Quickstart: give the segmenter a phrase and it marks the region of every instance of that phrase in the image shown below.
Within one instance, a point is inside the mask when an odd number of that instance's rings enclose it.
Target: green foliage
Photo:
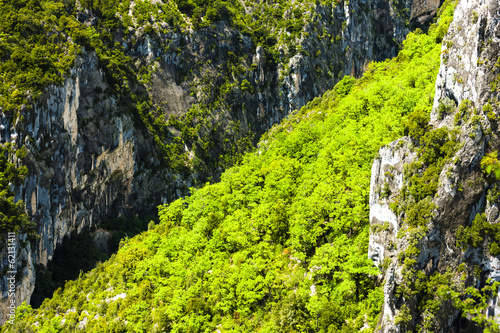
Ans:
[[[22,201],[15,202],[14,197],[13,186],[21,183],[28,171],[24,165],[19,167],[12,161],[15,155],[15,160],[20,161],[26,156],[26,150],[22,149],[15,151],[10,143],[5,144],[0,144],[0,235],[5,235],[9,232],[23,233],[27,233],[32,239],[36,239],[36,224],[30,221],[25,212],[24,205]]]
[[[429,276],[421,271],[412,270],[407,274],[412,277],[405,289],[399,286],[399,290],[403,292],[404,297],[418,296],[418,303],[416,307],[419,318],[412,318],[405,303],[394,320],[402,327],[408,329],[412,329],[408,324],[413,319],[419,322],[418,326],[413,328],[416,332],[429,331],[435,331],[442,322],[449,319],[449,309],[454,308],[461,312],[463,317],[473,321],[486,332],[499,332],[499,327],[494,318],[486,315],[492,293],[497,293],[499,284],[500,283],[488,281],[480,288],[465,286],[467,275],[472,273],[465,264],[461,264],[456,270],[448,269],[442,273],[436,272]]]
[[[412,315],[411,317],[410,311],[406,304],[404,304],[402,308],[400,310],[398,314],[394,319],[394,324],[405,329],[410,321],[412,320]]]
[[[498,256],[500,253],[500,247],[497,242],[493,242],[490,247],[490,254],[494,256]]]
[[[383,224],[379,224],[371,225],[371,229],[370,232],[373,233],[378,233],[386,231],[388,231],[390,227],[390,223],[388,222],[384,222]]]
[[[498,184],[495,184],[488,190],[487,195],[487,200],[491,203],[495,203],[499,200],[500,196],[500,189]]]
[[[498,292],[500,283],[496,281],[494,282],[488,280],[482,289],[472,287],[466,288],[462,293],[463,297],[457,297],[457,293],[452,293],[454,296],[454,304],[458,309],[462,311],[462,316],[470,318],[481,327],[483,327],[485,332],[491,333],[500,331],[500,327],[493,317],[488,317],[488,311],[491,295]]]
[[[466,227],[460,226],[457,230],[457,237],[456,235],[457,243],[457,247],[461,248],[465,248],[468,246],[478,247],[482,242],[484,233],[490,226],[486,219],[485,214],[477,214],[471,225]]]
[[[419,159],[425,164],[429,166],[437,163],[441,161],[442,159],[451,157],[455,153],[456,143],[454,140],[451,140],[448,130],[445,128],[438,128],[438,129],[428,132],[422,137],[421,142],[421,146],[418,151]]]
[[[350,76],[345,75],[347,76],[342,77],[344,78],[338,82],[334,89],[335,92],[338,96],[340,98],[344,97],[350,93],[356,81],[356,79]]]
[[[391,195],[391,191],[388,183],[385,183],[382,189],[380,194],[380,198],[387,198]]]
[[[405,130],[404,135],[408,135],[417,140],[419,140],[428,130],[428,125],[430,118],[428,113],[420,109],[416,109],[415,111],[411,112],[408,116],[408,121],[405,126]]]
[[[406,212],[405,223],[411,226],[416,227],[420,226],[425,227],[429,220],[432,216],[432,211],[436,208],[435,204],[431,202],[430,197],[426,197],[425,199],[421,200],[414,204],[410,206]]]
[[[495,256],[500,254],[500,248],[497,243],[500,242],[500,225],[496,224],[492,224],[488,222],[484,213],[482,214],[477,214],[471,225],[466,227],[460,226],[457,230],[457,247],[464,249],[470,246],[477,247],[481,245],[485,239],[490,239],[490,254]]]
[[[73,30],[69,25],[76,24],[76,19],[70,22],[66,21],[69,5],[62,2],[40,1],[3,1],[0,7],[0,107],[5,112],[13,112],[22,104],[26,104],[28,99],[38,97],[45,86],[55,83],[61,83],[64,75],[68,69],[72,66],[77,49],[70,45],[67,41],[68,35]]]
[[[470,100],[466,99],[459,104],[458,111],[455,115],[454,122],[455,125],[459,125],[463,122],[467,122],[469,117],[472,112],[472,103]]]
[[[426,198],[432,198],[437,191],[439,175],[446,162],[452,157],[457,148],[457,143],[454,137],[453,138],[445,127],[434,130],[425,132],[420,138],[420,146],[417,151],[419,159],[405,167],[405,178],[407,181],[403,188],[400,200],[402,205],[410,206],[408,211],[412,211],[421,205],[418,203]],[[427,210],[421,211],[426,212]]]
[[[248,80],[244,79],[241,84],[241,90],[243,91],[247,91],[252,92],[252,88],[250,82]]]
[[[215,330],[241,332],[354,332],[375,330],[383,300],[383,292],[375,276],[380,273],[366,256],[369,232],[369,186],[372,161],[380,147],[403,134],[410,114],[417,109],[429,114],[439,62],[440,45],[435,40],[443,28],[439,25],[430,30],[430,34],[410,34],[404,44],[404,49],[396,59],[371,65],[363,78],[357,80],[347,77],[337,88],[312,102],[266,133],[256,150],[243,156],[241,163],[223,172],[220,182],[192,191],[192,195],[160,207],[160,223],[147,232],[121,242],[118,254],[75,281],[69,281],[36,311],[26,310],[21,324],[39,331],[53,329],[54,324],[62,325],[62,330],[71,330],[79,320],[87,319],[87,331],[132,331],[210,332]],[[449,140],[440,132],[430,132],[427,138],[424,134],[422,156],[431,163],[449,154],[444,146]],[[432,138],[439,138],[444,145],[433,146]],[[196,10],[186,1],[183,11]],[[298,28],[295,23],[285,28],[295,32]],[[293,12],[294,20],[301,20],[300,12]],[[199,110],[191,110],[192,120]],[[183,136],[192,135],[187,128]]]
[[[500,163],[498,159],[498,151],[494,151],[486,154],[482,159],[480,163],[482,171],[485,173],[489,174],[493,173],[496,178],[496,179],[500,179]]]
[[[473,11],[472,14],[472,22],[473,24],[477,23],[478,19],[478,13],[475,11]]]
[[[494,121],[497,120],[497,116],[496,115],[493,111],[493,108],[490,103],[486,103],[483,107],[483,113],[487,115],[487,116],[490,121]]]
[[[439,118],[441,119],[448,114],[453,112],[456,106],[456,103],[452,100],[448,98],[445,98],[441,100],[440,99],[439,104],[437,109]]]

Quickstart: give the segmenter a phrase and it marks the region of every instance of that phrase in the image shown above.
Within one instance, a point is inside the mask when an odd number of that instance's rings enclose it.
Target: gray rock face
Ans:
[[[485,212],[487,221],[493,224],[498,223],[498,199],[491,195],[496,180],[489,178],[481,171],[480,162],[486,152],[499,149],[497,116],[500,112],[498,101],[498,89],[495,83],[500,73],[497,66],[500,44],[500,6],[497,0],[470,1],[460,0],[455,10],[454,18],[442,47],[441,65],[436,84],[436,91],[430,125],[435,129],[443,127],[456,131],[459,144],[456,153],[443,168],[439,177],[437,193],[430,201],[435,205],[426,221],[425,232],[415,239],[418,252],[416,267],[428,277],[435,273],[453,272],[450,286],[459,280],[459,266],[463,264],[472,269],[466,272],[465,286],[482,287],[488,278],[500,281],[498,256],[490,256],[489,247],[490,243],[486,237],[478,248],[461,249],[457,247],[456,232],[459,226],[465,227],[471,224],[478,213]],[[411,238],[408,233],[398,233],[402,228],[409,227],[405,222],[406,212],[394,213],[389,206],[400,192],[403,183],[407,181],[400,173],[402,168],[418,158],[410,150],[409,138],[403,138],[381,149],[379,158],[375,160],[372,171],[372,180],[370,194],[370,223],[371,227],[369,255],[378,266],[386,257],[385,298],[383,311],[380,321],[380,332],[400,332],[413,331],[418,327],[424,332],[430,329],[435,332],[455,332],[471,329],[470,319],[460,319],[460,313],[447,300],[440,304],[440,308],[432,318],[432,326],[424,326],[429,316],[417,308],[422,294],[403,299],[394,292],[404,281],[403,264],[398,258],[410,247]],[[490,300],[490,307],[487,315],[498,318],[499,310],[496,296]],[[376,190],[384,187],[391,189],[389,197],[382,199]],[[438,113],[442,103],[454,106],[450,113]],[[396,317],[402,318],[403,310],[408,311],[411,319],[403,324]],[[489,102],[494,112],[488,116],[482,109]],[[481,275],[474,274],[474,266],[481,269]],[[389,169],[395,176],[386,177]],[[385,229],[379,226],[387,221]]]
[[[78,232],[87,227],[94,227],[100,222],[111,216],[133,212],[138,213],[151,213],[155,206],[150,203],[162,202],[175,187],[168,175],[158,170],[157,158],[152,140],[135,126],[130,114],[121,112],[113,97],[102,98],[103,94],[95,93],[106,86],[94,54],[87,54],[78,59],[63,87],[48,87],[40,101],[32,109],[23,111],[24,119],[14,125],[4,122],[5,130],[4,137],[13,138],[18,133],[16,144],[25,144],[28,150],[26,161],[29,172],[24,185],[16,189],[16,198],[24,200],[29,216],[38,223],[41,239],[34,244],[22,244],[23,236],[19,238],[17,258],[18,270],[24,272],[16,293],[18,304],[29,299],[34,287],[34,265],[38,263],[45,264],[52,259],[54,250],[64,237],[74,230]],[[2,292],[6,290],[6,279],[2,276]],[[4,259],[2,267],[7,267]]]
[[[426,26],[432,19],[435,15],[437,10],[444,1],[438,0],[418,0],[413,2],[410,14],[410,24],[412,28],[421,28],[422,30],[426,30]]]
[[[242,131],[249,127],[258,137],[292,111],[300,108],[315,97],[329,89],[345,75],[360,77],[371,60],[380,61],[396,56],[398,49],[398,43],[402,42],[409,31],[410,14],[415,6],[424,6],[417,0],[404,0],[397,3],[380,0],[358,0],[334,4],[313,6],[312,20],[305,25],[303,35],[287,44],[278,41],[279,59],[274,60],[260,47],[256,47],[248,37],[222,23],[196,31],[188,31],[184,34],[171,32],[147,34],[137,33],[137,39],[126,43],[128,52],[140,66],[154,66],[149,93],[155,104],[161,105],[167,115],[180,115],[193,105],[214,97],[202,90],[207,81],[214,85],[221,85],[224,75],[231,75],[236,81],[249,80],[252,90],[238,91],[231,97],[231,110],[222,110],[217,122],[223,125],[230,121],[240,121]],[[227,71],[225,64],[234,60],[229,53],[237,56],[240,65],[248,72],[244,74]],[[439,1],[426,3],[425,7],[434,14],[439,5]],[[296,45],[301,52],[292,53],[290,44]],[[165,27],[164,23],[156,22],[157,27]],[[289,32],[281,32],[281,34],[290,36]],[[252,55],[245,60],[246,55]]]
[[[186,194],[197,175],[182,175],[161,169],[159,151],[152,136],[137,120],[137,116],[116,96],[107,94],[110,83],[101,69],[95,53],[83,51],[62,87],[48,87],[38,101],[21,112],[23,118],[14,123],[7,115],[0,114],[0,143],[11,142],[18,146],[26,145],[28,152],[26,162],[29,172],[24,184],[16,190],[16,199],[25,201],[27,212],[38,225],[41,238],[34,244],[22,241],[24,236],[19,234],[17,263],[21,278],[17,282],[17,304],[30,300],[35,281],[34,268],[36,264],[46,265],[65,236],[88,227],[98,227],[101,222],[111,217],[134,214],[144,215],[154,212],[156,206]],[[151,79],[143,84],[153,104],[162,106],[166,117],[185,114],[189,108],[210,98],[210,89],[223,85],[224,77],[219,74],[232,53],[250,55],[247,62],[241,63],[247,72],[240,77],[248,80],[253,90],[236,90],[228,99],[229,109],[221,107],[212,118],[219,126],[214,137],[222,142],[231,121],[239,121],[242,129],[232,133],[233,142],[251,131],[259,136],[291,112],[332,87],[344,75],[360,76],[369,61],[385,59],[396,55],[398,43],[402,42],[409,31],[407,22],[415,0],[400,1],[398,5],[382,0],[352,0],[347,4],[340,2],[338,6],[315,6],[314,20],[307,25],[301,40],[295,42],[305,50],[286,61],[275,63],[267,58],[263,49],[254,45],[251,40],[223,23],[197,31],[187,31],[183,34],[166,29],[154,34],[135,31],[134,40],[122,41],[126,53],[134,60],[137,71],[146,66],[151,70]],[[0,303],[1,323],[5,320],[7,296],[6,276],[0,279],[1,299]],[[97,20],[90,12],[79,13],[79,19],[93,26]],[[1,255],[0,272],[8,265],[4,251]],[[216,177],[222,170],[217,168],[209,171]],[[155,22],[161,28],[168,28],[165,23]],[[281,56],[285,54],[287,46],[283,45]],[[388,214],[388,208],[383,206],[382,211]],[[191,146],[185,150],[194,154]],[[373,242],[382,245],[382,239]],[[379,251],[381,257],[388,255]]]
[[[416,153],[407,147],[411,145],[411,140],[407,138],[403,138],[379,149],[379,157],[374,162],[372,166],[370,189],[370,227],[378,232],[372,232],[370,237],[368,255],[376,265],[380,265],[384,259],[393,256],[396,249],[389,244],[395,244],[396,240],[396,236],[401,226],[401,221],[391,209],[389,203],[401,189],[403,185],[403,168],[405,164],[409,164],[417,158]],[[380,192],[390,190],[391,195],[385,196]]]

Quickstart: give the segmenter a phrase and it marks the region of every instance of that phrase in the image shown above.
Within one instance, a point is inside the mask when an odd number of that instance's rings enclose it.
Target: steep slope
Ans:
[[[498,1],[459,1],[448,33],[444,40],[433,108],[429,123],[423,119],[419,128],[414,128],[410,135],[382,148],[373,166],[370,196],[370,223],[372,227],[369,254],[374,261],[388,268],[385,276],[384,307],[381,322],[381,332],[442,332],[481,331],[485,329],[498,333],[498,295],[499,267],[498,180],[490,172],[498,166],[497,153],[500,147],[498,132],[500,61],[500,7]]]
[[[18,309],[14,327],[5,324],[3,330],[41,331],[45,330],[66,331],[79,328],[91,331],[170,331],[175,332],[202,331],[283,332],[302,331],[313,332],[375,330],[382,302],[382,291],[376,277],[379,272],[366,257],[369,229],[368,199],[371,163],[380,146],[400,136],[415,126],[412,114],[430,113],[442,39],[451,20],[451,6],[427,35],[420,32],[410,34],[397,58],[372,64],[360,80],[346,76],[335,88],[289,117],[263,137],[257,149],[245,155],[241,163],[223,173],[220,182],[193,191],[192,195],[161,207],[160,224],[134,238],[122,241],[120,251],[109,260],[56,292],[53,299],[47,299],[37,311],[23,305]]]
[[[28,153],[23,159],[11,157],[14,163],[27,166],[27,175],[15,190],[15,202],[22,199],[41,239],[28,239],[22,234],[18,240],[17,269],[24,273],[17,278],[17,301],[29,300],[33,289],[35,265],[46,266],[65,237],[73,232],[102,227],[110,217],[155,214],[157,204],[171,201],[188,193],[188,188],[218,179],[222,170],[238,161],[242,153],[258,141],[260,135],[287,115],[330,87],[346,74],[360,76],[369,60],[381,60],[395,55],[398,45],[409,31],[409,24],[422,17],[431,15],[439,3],[416,1],[389,2],[377,0],[330,3],[305,1],[300,3],[173,1],[168,2],[128,1],[4,1],[0,9],[2,16],[0,38],[0,136],[2,144],[10,142],[17,148],[25,147]],[[12,231],[28,232],[14,222],[2,227],[1,233]],[[7,281],[4,275],[1,285],[3,305],[6,301]],[[7,253],[2,250],[1,271],[7,267]],[[106,230],[99,230],[105,241],[109,235]]]

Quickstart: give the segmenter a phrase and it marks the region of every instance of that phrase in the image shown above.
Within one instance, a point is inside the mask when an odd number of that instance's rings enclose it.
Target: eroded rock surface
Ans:
[[[383,332],[411,332],[418,328],[424,331],[445,332],[480,331],[472,321],[472,317],[462,318],[459,310],[454,307],[450,300],[442,299],[438,309],[432,315],[421,308],[425,293],[419,291],[408,297],[396,289],[408,285],[407,280],[412,278],[404,273],[408,266],[404,258],[414,258],[405,254],[409,248],[417,249],[415,272],[421,272],[428,278],[436,274],[447,276],[447,285],[482,288],[488,278],[500,281],[498,256],[490,255],[491,238],[485,237],[479,246],[462,248],[457,245],[457,229],[469,226],[478,215],[484,212],[489,223],[498,224],[498,196],[494,195],[498,181],[481,170],[480,163],[485,153],[500,149],[498,134],[498,116],[500,112],[496,82],[500,76],[498,66],[500,46],[500,7],[497,0],[470,1],[460,0],[456,7],[453,22],[443,42],[441,61],[430,124],[432,129],[445,128],[456,137],[457,145],[453,156],[446,161],[440,173],[436,193],[429,199],[430,214],[422,227],[410,226],[408,222],[408,206],[406,211],[396,211],[395,201],[401,200],[402,185],[407,184],[411,173],[400,177],[401,171],[420,158],[414,152],[418,150],[419,142],[406,137],[380,149],[380,156],[373,164],[370,197],[370,221],[371,227],[369,255],[377,265],[385,264],[384,308],[381,316],[379,330]],[[499,312],[497,301],[499,296],[493,296],[486,317],[497,317]],[[382,199],[379,192],[386,187],[388,195]],[[408,152],[404,160],[400,157],[402,152]],[[486,110],[485,105],[491,105],[491,113]],[[394,175],[388,177],[388,170]]]

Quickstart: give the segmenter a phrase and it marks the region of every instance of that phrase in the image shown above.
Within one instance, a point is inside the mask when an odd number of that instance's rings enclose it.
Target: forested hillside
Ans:
[[[66,262],[61,252],[76,253],[87,243],[110,253],[124,234],[131,236],[148,225],[147,216],[158,214],[157,206],[188,195],[191,188],[219,181],[223,170],[241,162],[243,153],[255,147],[263,134],[293,111],[330,89],[346,75],[359,78],[373,59],[379,61],[395,56],[415,20],[432,18],[439,3],[420,0],[390,1],[383,0],[339,1],[200,1],[36,0],[18,1],[4,0],[0,7],[0,144],[9,144],[12,152],[2,151],[7,161],[24,173],[13,182],[2,184],[2,199],[10,210],[15,202],[20,210],[23,203],[31,223],[14,217],[2,219],[1,232],[15,230],[19,232],[17,252],[18,301],[33,301],[34,306],[67,278],[76,278],[79,269],[87,270],[100,255],[90,248],[88,257],[73,264],[61,274],[56,274]],[[5,312],[7,294],[5,277],[0,277],[0,314]],[[0,249],[0,271],[8,265],[6,252]],[[78,234],[84,238],[69,240],[70,236]]]
[[[90,332],[112,331],[163,332],[344,332],[375,331],[383,301],[380,272],[367,257],[369,226],[368,199],[371,165],[380,147],[401,136],[426,131],[433,100],[442,40],[452,19],[453,3],[447,3],[441,11],[439,21],[425,34],[418,30],[409,35],[397,57],[380,63],[372,63],[361,79],[345,76],[334,88],[288,117],[262,137],[257,148],[243,156],[242,161],[222,174],[221,181],[192,190],[192,195],[160,207],[160,222],[136,237],[122,240],[117,254],[77,280],[69,282],[36,310],[24,305],[18,308],[15,327],[4,326],[1,331],[69,331],[84,329]],[[209,6],[204,17],[210,17]],[[191,10],[188,3],[184,10]]]

